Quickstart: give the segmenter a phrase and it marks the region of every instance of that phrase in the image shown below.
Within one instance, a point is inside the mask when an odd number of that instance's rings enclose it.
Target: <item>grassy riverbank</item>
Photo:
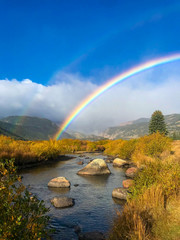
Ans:
[[[154,145],[151,140],[150,146],[154,146],[154,152],[144,151],[134,152],[131,159],[141,167],[143,163],[143,168],[134,179],[134,186],[130,188],[129,198],[122,213],[118,213],[117,218],[115,219],[113,227],[110,234],[109,240],[176,240],[180,239],[180,228],[179,230],[180,222],[180,198],[179,194],[180,182],[180,141],[175,141],[172,143],[158,137],[162,152],[157,147],[158,142]],[[145,148],[140,145],[141,150]],[[140,140],[147,140],[145,137]],[[148,150],[149,147],[144,149]],[[140,156],[138,161],[138,155]]]
[[[5,159],[10,159],[14,158],[17,165],[25,165],[30,163],[51,160],[58,159],[59,156],[68,153],[75,153],[81,151],[87,152],[104,151],[104,154],[108,155],[117,156],[124,159],[131,159],[137,162],[137,165],[140,160],[143,162],[145,157],[155,157],[162,153],[165,150],[169,150],[171,141],[168,137],[162,137],[159,133],[149,136],[145,136],[138,139],[128,140],[102,140],[93,142],[85,140],[81,140],[65,139],[57,141],[56,140],[42,141],[29,141],[15,140],[9,137],[0,136],[0,158]]]
[[[86,141],[68,139],[64,139],[59,141],[54,140],[44,141],[29,141],[15,140],[9,137],[4,136],[0,136],[0,158],[3,159],[15,159],[16,166],[17,165],[26,165],[35,163],[42,162],[49,160],[55,160],[59,159],[59,157],[67,153],[74,153],[78,151],[100,151],[104,150],[103,144],[107,142],[101,141],[94,142]]]

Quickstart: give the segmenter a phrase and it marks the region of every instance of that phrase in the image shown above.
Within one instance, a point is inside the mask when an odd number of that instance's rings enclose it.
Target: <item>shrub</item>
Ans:
[[[118,140],[111,140],[107,143],[104,145],[105,149],[104,153],[110,155],[115,156],[119,156],[120,150],[123,145],[125,141],[125,140],[120,139]]]
[[[154,133],[151,135],[142,137],[137,140],[137,142],[135,150],[132,156],[132,160],[133,160],[137,163],[139,162],[143,164],[149,159],[150,160],[152,160],[152,158],[159,158],[163,151],[168,150],[170,151],[172,140],[169,138],[157,132],[158,133]]]
[[[130,189],[130,193],[129,197],[133,199],[137,198],[140,195],[144,193],[144,191],[154,185],[158,185],[161,186],[162,192],[164,196],[164,206],[166,209],[166,204],[169,198],[173,195],[178,195],[180,183],[180,165],[174,162],[162,162],[159,160],[155,160],[157,161],[147,163],[145,167],[140,171],[139,171],[137,175],[134,179],[134,184]]]
[[[124,141],[124,142],[121,146],[119,150],[119,157],[121,158],[130,160],[135,150],[137,141],[136,139],[131,139],[133,140]]]
[[[4,161],[0,160],[0,180],[1,178],[0,187],[0,235],[2,240],[9,239],[36,239],[40,239],[48,236],[48,230],[46,229],[49,219],[49,217],[45,215],[48,211],[43,202],[38,200],[34,195],[33,198],[21,182],[21,178],[17,176],[16,171],[13,160],[8,160]]]
[[[87,141],[86,151],[90,152],[93,151],[97,150],[97,146],[96,142]]]

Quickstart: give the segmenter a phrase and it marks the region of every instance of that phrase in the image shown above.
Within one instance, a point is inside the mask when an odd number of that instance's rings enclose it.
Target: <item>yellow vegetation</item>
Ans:
[[[136,148],[132,157],[139,165],[144,164],[144,168],[137,175],[134,180],[135,184],[130,190],[129,198],[122,212],[117,214],[117,218],[114,220],[114,224],[109,236],[110,240],[180,240],[180,197],[179,193],[180,187],[180,141],[174,141],[172,144],[172,149],[170,149],[171,141],[165,137],[157,135],[141,137],[137,142]],[[137,159],[140,155],[141,159]]]
[[[115,140],[110,140],[104,145],[105,149],[104,153],[110,155],[119,157],[125,159],[130,159],[134,161],[138,165],[146,163],[148,161],[155,161],[152,159],[156,158],[160,158],[162,153],[166,150],[166,151],[169,155],[170,151],[171,145],[172,140],[158,132],[151,135],[141,137],[137,139],[127,140],[121,140],[123,139]]]
[[[111,240],[152,240],[153,238],[152,233],[152,229],[154,221],[159,215],[163,213],[164,209],[163,208],[164,200],[162,192],[160,186],[153,186],[151,189],[147,189],[144,194],[139,196],[139,198],[130,201],[125,205],[122,213],[118,213],[118,215],[115,220],[114,225],[109,238]]]
[[[68,153],[73,153],[79,151],[86,151],[90,152],[97,151],[102,151],[106,154],[119,157],[123,159],[129,159],[134,161],[138,165],[143,164],[148,161],[154,161],[154,158],[159,158],[163,157],[162,154],[166,148],[166,154],[170,159],[170,151],[171,141],[169,138],[158,133],[155,133],[149,136],[145,136],[138,139],[126,140],[118,139],[120,140],[104,140],[92,142],[90,141],[74,139],[53,140],[45,141],[24,141],[18,140],[16,141],[10,138],[11,137],[0,136],[0,158],[7,159],[15,158],[16,163],[20,165],[40,161],[45,161],[51,159],[57,159],[61,155]],[[180,141],[176,141],[176,145],[172,151],[178,151],[178,145]],[[174,157],[178,158],[175,153]]]
[[[25,164],[30,162],[45,161],[49,159],[57,159],[59,155],[67,153],[73,153],[79,151],[102,151],[106,154],[132,160],[139,166],[144,165],[142,169],[134,179],[135,185],[130,189],[131,193],[122,213],[119,213],[114,223],[109,239],[114,240],[176,240],[180,239],[179,226],[180,222],[179,207],[180,199],[179,195],[180,177],[180,141],[173,141],[167,137],[155,132],[154,134],[134,140],[104,140],[95,142],[67,139],[57,141],[53,140],[45,141],[16,141],[8,137],[0,136],[0,159],[8,159],[15,158],[16,164]],[[10,221],[17,221],[13,215]],[[35,225],[31,225],[32,229],[37,227]],[[2,185],[0,190],[4,190]]]
[[[107,142],[105,141],[98,141],[94,142],[68,139],[59,140],[59,141],[54,140],[44,141],[28,141],[14,140],[9,137],[4,136],[0,136],[0,158],[3,159],[10,159],[14,158],[16,163],[16,164],[20,165],[41,161],[51,160],[56,159],[61,155],[65,154],[66,153],[73,153],[77,151],[91,151],[104,150],[103,144]]]

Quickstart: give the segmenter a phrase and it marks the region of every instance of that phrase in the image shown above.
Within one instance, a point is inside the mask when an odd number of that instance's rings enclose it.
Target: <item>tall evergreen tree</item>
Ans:
[[[152,114],[151,119],[149,125],[149,134],[151,134],[158,131],[163,134],[167,135],[168,133],[164,117],[161,111],[158,110],[156,111]]]

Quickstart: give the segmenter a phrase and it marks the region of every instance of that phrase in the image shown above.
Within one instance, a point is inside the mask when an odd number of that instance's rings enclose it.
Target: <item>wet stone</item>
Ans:
[[[74,205],[74,199],[66,197],[53,197],[55,198],[51,199],[51,203],[55,206],[54,207],[58,208],[62,208],[71,207]]]

